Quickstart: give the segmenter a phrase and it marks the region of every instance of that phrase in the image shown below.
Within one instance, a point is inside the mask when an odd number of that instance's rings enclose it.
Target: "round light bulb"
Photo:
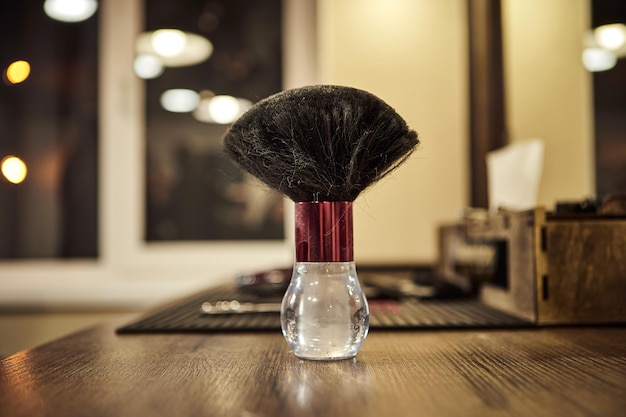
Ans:
[[[594,36],[598,45],[603,48],[611,50],[617,50],[623,47],[626,43],[626,26],[618,23],[616,24],[610,24],[597,27],[594,31]]]
[[[9,82],[13,84],[17,84],[24,81],[28,78],[31,69],[30,64],[26,61],[21,60],[13,62],[9,65],[6,71],[6,77]]]
[[[168,67],[181,67],[198,64],[207,60],[211,55],[213,51],[213,44],[206,38],[197,34],[170,29],[162,29],[154,32],[142,32],[137,38],[135,44],[135,48],[137,55],[149,55],[158,56],[163,66]]]
[[[172,112],[181,113],[192,112],[197,107],[199,100],[199,96],[197,92],[189,89],[170,89],[163,93],[160,98],[160,103],[165,110]]]
[[[609,70],[615,66],[617,62],[617,58],[614,53],[602,48],[592,48],[585,48],[582,54],[583,65],[589,72],[597,72]]]
[[[8,181],[14,184],[18,184],[24,181],[26,177],[27,173],[27,168],[25,163],[19,158],[15,156],[6,156],[0,163],[0,169],[2,173]]]
[[[46,0],[43,7],[46,14],[53,19],[65,22],[78,22],[86,20],[96,12],[99,3],[95,0]]]
[[[157,77],[163,73],[164,67],[161,59],[155,55],[147,54],[140,54],[135,58],[134,65],[134,69],[137,76],[143,79],[152,79]]]
[[[174,56],[180,53],[185,49],[186,37],[185,33],[176,29],[161,29],[154,32],[151,36],[151,43],[154,50],[159,54],[168,57]]]
[[[218,95],[211,99],[208,104],[208,111],[211,118],[214,122],[221,124],[226,124],[234,122],[239,116],[241,112],[239,101],[234,97],[226,95]]]

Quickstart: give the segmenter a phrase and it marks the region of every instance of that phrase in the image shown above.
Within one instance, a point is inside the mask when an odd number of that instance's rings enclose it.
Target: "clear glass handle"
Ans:
[[[281,326],[284,337],[298,358],[317,360],[336,360],[352,358],[356,355],[367,335],[369,327],[369,312],[368,305],[357,276],[354,262],[296,262],[292,278],[282,302],[281,311]]]

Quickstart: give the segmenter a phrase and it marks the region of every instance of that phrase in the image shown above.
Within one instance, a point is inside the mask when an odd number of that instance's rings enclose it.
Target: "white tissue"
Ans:
[[[519,141],[488,153],[486,158],[487,162],[489,205],[490,210],[497,210],[501,208],[512,210],[524,210],[533,208],[537,206],[537,197],[542,171],[544,147],[543,142],[539,139],[528,139],[530,140]]]

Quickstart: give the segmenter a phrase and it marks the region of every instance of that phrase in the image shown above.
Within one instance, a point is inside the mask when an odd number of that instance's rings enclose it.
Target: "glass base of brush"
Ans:
[[[357,277],[354,262],[300,262],[295,264],[293,276],[282,303],[281,316],[281,327],[286,340],[297,357],[315,360],[335,360],[353,358],[360,348],[368,332],[369,322],[368,306]]]
[[[281,315],[281,326],[284,337],[298,358],[313,360],[338,360],[351,358],[356,355],[367,335],[369,327],[369,308],[356,273],[356,268],[353,259],[352,202],[305,202],[296,204],[295,211],[296,233],[296,261],[291,281],[282,302]]]

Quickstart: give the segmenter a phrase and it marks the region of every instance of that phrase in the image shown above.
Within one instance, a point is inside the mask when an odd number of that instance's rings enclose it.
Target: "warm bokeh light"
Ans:
[[[26,80],[30,73],[30,64],[26,61],[21,60],[13,62],[9,65],[6,71],[6,77],[9,82],[13,84],[17,84],[22,82]]]
[[[25,163],[19,158],[15,156],[6,156],[0,163],[0,168],[2,173],[7,180],[12,183],[17,184],[21,183],[25,178],[27,174],[27,168]]]
[[[597,72],[609,70],[615,66],[617,62],[617,58],[613,52],[602,48],[585,48],[582,54],[582,60],[586,69],[591,72]]]
[[[209,113],[215,122],[224,124],[233,122],[238,116],[240,111],[239,108],[239,104],[236,98],[228,95],[220,95],[211,99],[208,105]]]
[[[151,44],[155,51],[160,55],[168,57],[176,55],[180,53],[185,49],[186,39],[185,33],[176,29],[161,29],[154,32],[151,36]]]
[[[623,47],[626,43],[626,25],[617,23],[615,24],[610,24],[597,27],[594,31],[594,36],[599,46],[606,49],[613,50],[617,50]]]
[[[95,0],[46,0],[43,7],[46,14],[51,18],[59,21],[68,22],[78,22],[86,20],[96,12],[99,3]]]
[[[134,65],[134,69],[137,76],[143,79],[152,79],[157,77],[163,73],[164,69],[163,63],[161,59],[155,55],[149,54],[140,54],[135,58]]]
[[[160,103],[164,109],[171,112],[182,113],[191,112],[197,107],[199,100],[199,96],[197,92],[189,89],[170,89],[163,93],[160,98]]]
[[[193,114],[194,118],[199,121],[207,123],[228,124],[235,121],[247,110],[254,104],[248,100],[225,95],[219,95],[214,97],[206,97],[201,100]]]
[[[143,55],[149,55],[158,56],[164,66],[169,67],[180,67],[198,64],[207,60],[211,55],[213,51],[213,45],[208,39],[202,36],[192,33],[169,29],[162,29],[154,32],[144,32],[139,35],[136,42],[136,52],[138,56]]]

